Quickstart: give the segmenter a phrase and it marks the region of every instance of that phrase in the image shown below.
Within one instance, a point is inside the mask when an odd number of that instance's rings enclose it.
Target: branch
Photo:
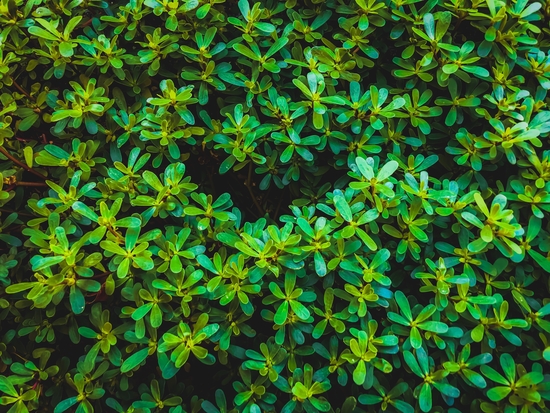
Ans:
[[[4,147],[0,146],[0,153],[4,154],[6,157],[14,163],[31,173],[39,177],[44,180],[47,180],[47,177],[36,171],[24,163],[20,161],[8,153],[8,152]]]
[[[106,277],[114,272],[110,271],[106,271],[108,272],[102,272],[104,273],[97,274],[91,277],[93,279],[97,279],[101,278]]]
[[[92,24],[93,18],[91,18],[85,22],[81,24],[80,24],[79,28],[83,28],[88,26]]]
[[[108,226],[108,231],[113,235],[114,235],[119,242],[124,243],[125,241],[124,237],[110,226]]]
[[[13,347],[14,351],[13,349],[12,354],[13,354],[22,360],[26,362],[28,362],[28,360],[23,357],[16,352],[16,347]]]
[[[29,99],[34,101],[36,99],[32,96],[19,85],[15,79],[16,78],[11,77],[13,84],[16,88],[17,89]]]
[[[0,212],[9,213],[17,213],[19,215],[32,217],[36,217],[33,215],[28,213],[11,210],[5,209],[0,208]]]
[[[36,187],[47,187],[49,186],[45,183],[41,182],[26,182],[20,181],[22,182],[16,182],[15,185],[17,186]]]

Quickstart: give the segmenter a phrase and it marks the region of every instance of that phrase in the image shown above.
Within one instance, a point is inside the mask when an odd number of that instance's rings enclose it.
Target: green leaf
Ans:
[[[518,387],[527,387],[536,385],[540,383],[544,380],[544,377],[542,373],[533,371],[522,376],[517,380],[516,385]]]
[[[298,382],[293,386],[292,390],[292,394],[303,400],[308,399],[308,390],[303,384],[303,383]]]
[[[211,6],[212,5],[208,3],[203,5],[197,9],[196,13],[196,17],[201,20],[205,18],[210,10]]]
[[[75,211],[89,219],[94,222],[98,222],[100,220],[99,219],[98,215],[87,206],[81,202],[77,201],[73,203],[72,207]]]
[[[420,409],[425,413],[427,413],[431,411],[432,407],[432,393],[430,384],[426,383],[424,383],[421,388],[420,390],[419,397],[419,401]]]
[[[488,378],[496,383],[504,385],[508,385],[509,384],[507,380],[495,370],[491,367],[487,365],[482,365],[480,368],[481,373],[485,375]]]
[[[283,325],[285,322],[288,316],[288,309],[289,305],[287,301],[283,301],[277,310],[275,314],[274,319],[275,324],[279,325]]]
[[[485,225],[481,231],[480,235],[483,241],[489,243],[493,241],[493,232],[490,226],[489,225]]]
[[[389,178],[397,170],[399,166],[398,162],[394,161],[390,161],[385,164],[379,171],[377,175],[377,179],[380,183],[381,182]]]
[[[434,321],[429,321],[418,324],[418,327],[423,330],[433,332],[437,334],[442,334],[446,333],[449,329],[449,328],[445,323]]]
[[[438,39],[442,39],[446,33],[451,23],[452,19],[452,15],[449,11],[445,11],[440,13],[439,14],[439,19],[436,26],[436,30],[435,37]]]
[[[31,34],[35,36],[40,37],[47,40],[53,41],[57,41],[58,37],[53,35],[53,34],[39,27],[35,26],[31,26],[28,30],[30,34]]]
[[[324,277],[327,273],[327,269],[325,261],[322,255],[319,251],[315,251],[314,256],[315,271],[320,277]]]
[[[41,271],[52,266],[60,263],[64,261],[65,259],[64,257],[60,256],[53,256],[51,257],[42,257],[36,260],[33,265],[32,268],[33,271]]]
[[[484,228],[484,224],[474,215],[468,212],[463,212],[462,214],[462,218],[464,219],[468,222],[480,229],[482,229]]]
[[[427,12],[424,16],[423,20],[424,24],[424,28],[427,35],[431,40],[435,39],[435,22],[433,14]]]
[[[345,99],[345,98],[342,97],[337,95],[333,95],[335,96],[322,97],[321,100],[322,103],[325,103],[337,105],[346,105],[347,103]]]
[[[273,44],[265,54],[265,58],[268,58],[272,56],[280,50],[287,44],[289,40],[288,37],[281,37]]]
[[[408,403],[404,401],[397,399],[398,400],[393,400],[393,404],[396,409],[400,412],[405,413],[414,413],[414,408]]]
[[[544,256],[536,251],[532,249],[531,248],[528,252],[529,255],[534,259],[536,263],[542,267],[546,272],[550,273],[550,260],[548,259]]]
[[[28,167],[31,168],[33,167],[33,163],[34,159],[33,155],[33,151],[32,147],[28,146],[26,146],[23,151],[24,153],[25,162]]]
[[[252,50],[245,46],[239,43],[233,45],[233,49],[245,56],[254,61],[259,61],[261,56],[256,55]]]
[[[65,27],[65,28],[63,32],[65,38],[68,38],[71,33],[73,32],[76,27],[81,21],[83,17],[84,16],[78,15],[71,18]]]
[[[4,376],[0,376],[0,391],[6,394],[14,397],[18,397],[20,395],[19,394],[7,377]]]
[[[341,191],[337,190],[334,191],[334,196],[333,200],[336,207],[342,216],[347,222],[351,222],[352,218],[352,213],[349,205],[345,199]]]
[[[308,309],[303,305],[297,301],[293,300],[290,300],[290,305],[295,314],[302,320],[306,320],[310,317],[310,313]]]
[[[467,379],[475,386],[482,389],[486,387],[488,385],[487,384],[485,380],[481,375],[477,373],[472,370],[466,369],[462,369],[462,375],[463,373],[466,379]]]
[[[60,52],[63,57],[71,57],[73,54],[74,53],[73,48],[74,48],[72,43],[70,42],[64,41],[60,43],[59,44],[59,48]]]
[[[410,305],[406,296],[399,290],[395,292],[394,298],[400,309],[402,313],[409,321],[413,321]]]
[[[85,298],[80,288],[75,288],[75,286],[71,286],[70,290],[69,299],[73,313],[77,314],[81,314],[84,310],[85,306]]]
[[[413,354],[410,351],[406,350],[403,352],[403,356],[406,363],[412,371],[413,373],[419,377],[423,377],[423,374],[417,361]]]
[[[484,333],[485,330],[483,325],[482,324],[478,324],[473,330],[472,329],[471,336],[474,342],[479,342],[483,339]]]
[[[353,372],[353,378],[354,382],[358,385],[362,385],[365,382],[366,378],[366,366],[364,360],[360,359],[358,363]]]
[[[102,241],[100,245],[103,249],[117,255],[126,255],[126,251],[123,248],[111,241]]]
[[[54,410],[54,413],[61,413],[67,410],[78,402],[78,398],[75,396],[76,397],[71,397],[62,401],[57,404]]]
[[[123,362],[120,369],[122,373],[126,373],[132,370],[139,365],[144,361],[145,361],[148,356],[149,348],[145,348],[140,350],[133,354]]]
[[[416,349],[417,349],[421,348],[422,344],[422,337],[418,328],[416,327],[412,327],[410,333],[410,342],[412,347]]]
[[[500,363],[505,375],[509,382],[514,382],[515,380],[516,372],[516,368],[514,360],[512,356],[508,353],[505,353],[501,355],[500,359]]]
[[[496,402],[501,400],[508,396],[509,393],[510,395],[511,389],[508,387],[502,386],[498,386],[492,388],[487,391],[487,396],[491,401]]]

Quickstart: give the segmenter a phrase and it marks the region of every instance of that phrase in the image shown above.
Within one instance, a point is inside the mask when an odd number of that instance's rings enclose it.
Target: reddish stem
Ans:
[[[101,273],[93,276],[90,278],[95,279],[96,279],[100,278],[105,277],[113,273],[112,271],[108,271],[108,272]]]
[[[20,181],[22,182],[16,182],[15,186],[19,186],[36,187],[47,187],[49,186],[45,183],[41,182],[26,182]]]
[[[0,146],[0,153],[4,154],[6,157],[19,166],[44,180],[48,179],[45,176],[31,168],[29,166],[22,162],[17,159],[10,154],[9,153],[4,147]]]
[[[35,100],[34,97],[33,97],[19,85],[16,80],[12,77],[12,80],[13,84],[16,88],[17,89],[28,98],[34,101]]]

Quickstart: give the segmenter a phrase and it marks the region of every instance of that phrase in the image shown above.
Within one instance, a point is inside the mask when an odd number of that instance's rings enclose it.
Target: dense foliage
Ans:
[[[550,2],[525,0],[265,0],[255,3],[239,0],[0,0],[0,412],[180,412],[341,412],[549,412],[550,391],[550,96]]]

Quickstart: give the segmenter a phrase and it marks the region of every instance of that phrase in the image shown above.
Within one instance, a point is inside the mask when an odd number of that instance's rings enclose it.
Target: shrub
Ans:
[[[189,0],[0,0],[0,323],[0,404],[2,412],[253,412],[485,412],[546,412],[550,393],[550,236],[550,109],[549,3],[524,0],[309,0],[305,1]]]

